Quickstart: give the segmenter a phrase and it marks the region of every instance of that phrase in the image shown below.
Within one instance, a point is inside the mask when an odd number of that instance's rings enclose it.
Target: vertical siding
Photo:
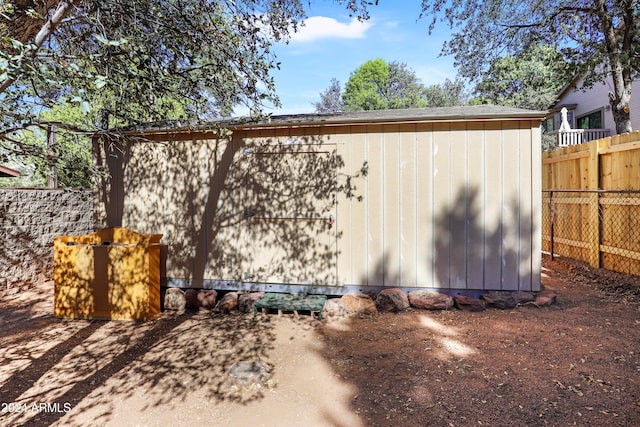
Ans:
[[[383,135],[383,195],[383,214],[382,218],[383,228],[383,251],[380,259],[384,261],[384,286],[391,287],[400,286],[400,279],[402,270],[400,241],[401,237],[400,219],[401,199],[400,176],[402,172],[400,161],[399,126],[387,126]]]
[[[125,171],[127,178],[124,188],[124,201],[130,208],[122,212],[122,224],[126,227],[131,228],[141,233],[154,234],[162,222],[163,202],[162,192],[158,191],[157,184],[161,178],[161,168],[153,168],[145,173],[145,165],[156,165],[162,161],[164,154],[162,147],[155,143],[132,144],[128,149],[126,156],[128,160]]]
[[[191,179],[191,216],[193,224],[192,252],[194,267],[193,278],[198,284],[207,274],[221,276],[224,264],[220,256],[219,249],[212,242],[219,237],[214,234],[212,229],[221,217],[217,215],[210,215],[210,213],[217,213],[218,201],[218,195],[220,191],[220,184],[216,170],[220,168],[218,146],[222,141],[218,140],[205,140],[190,142],[189,147],[192,154],[192,163],[189,168]]]
[[[434,157],[435,148],[433,126],[432,124],[416,124],[416,147],[416,226],[417,280],[417,287],[435,287],[437,283],[434,266],[435,243],[433,231],[435,220],[434,203],[434,182],[435,178]]]
[[[467,164],[468,190],[468,207],[470,224],[467,236],[467,274],[467,286],[476,289],[482,289],[486,286],[484,280],[485,270],[486,248],[485,243],[487,231],[486,226],[486,217],[485,200],[491,192],[486,189],[486,172],[485,165],[487,153],[484,126],[480,124],[474,124],[467,129],[467,146],[468,160]]]
[[[519,247],[519,221],[520,213],[519,192],[520,186],[519,179],[520,175],[519,166],[519,129],[503,129],[503,135],[502,162],[504,173],[504,177],[502,185],[503,201],[503,210],[502,219],[503,223],[502,246],[502,289],[509,290],[516,290],[518,285]]]
[[[367,177],[367,188],[365,199],[367,206],[367,217],[363,219],[351,218],[347,221],[367,221],[367,259],[366,280],[367,286],[385,286],[384,278],[389,268],[385,259],[384,234],[384,182],[386,178],[385,174],[383,154],[384,146],[382,126],[367,126],[366,141],[366,147],[369,169]]]
[[[349,207],[339,209],[340,215],[351,215],[339,221],[349,223],[344,229],[347,242],[340,247],[354,249],[339,253],[340,262],[350,266],[345,283],[363,286],[433,287],[447,289],[539,289],[539,280],[531,276],[539,270],[539,256],[531,254],[538,248],[535,238],[539,228],[536,178],[540,179],[535,154],[539,147],[531,142],[536,138],[529,122],[439,123],[426,125],[368,126],[364,135],[355,126],[345,132],[350,148],[344,152],[353,168],[367,161],[370,170],[364,181],[364,200],[340,200]]]
[[[470,255],[468,250],[469,238],[468,234],[470,223],[470,200],[468,170],[469,159],[468,154],[468,132],[466,123],[452,123],[449,129],[450,137],[450,167],[447,172],[450,182],[449,206],[445,209],[441,208],[442,213],[447,212],[450,217],[448,234],[450,235],[450,270],[449,287],[456,289],[462,289],[467,288],[468,273],[467,268]],[[436,237],[442,230],[435,229]]]
[[[349,221],[345,220],[354,216],[354,211],[359,205],[351,203],[339,202],[335,208],[336,222],[336,248],[338,256],[337,263],[337,281],[339,284],[350,283],[353,281],[353,276],[352,263],[348,261],[350,253],[355,256],[355,245],[354,241],[359,230]],[[330,134],[327,138],[336,144],[336,148],[338,157],[338,164],[344,165],[338,168],[338,188],[343,187],[342,191],[338,190],[343,195],[345,202],[349,198],[348,194],[350,190],[347,186],[356,185],[339,175],[345,170],[352,170],[356,169],[354,162],[356,161],[353,150],[353,144],[346,144],[346,138],[342,135],[338,136]],[[341,195],[338,194],[339,201]]]
[[[162,180],[164,198],[163,202],[164,208],[164,220],[163,241],[167,242],[169,255],[166,262],[167,277],[190,278],[194,268],[193,262],[194,250],[193,246],[194,228],[192,209],[193,184],[190,174],[184,173],[186,165],[192,165],[191,141],[176,141],[169,145],[164,162],[164,176]]]
[[[531,237],[531,264],[529,274],[531,278],[531,289],[536,291],[541,289],[542,251],[542,173],[541,134],[541,129],[534,121],[528,126],[531,130],[531,167],[532,191],[531,224],[532,228]],[[527,290],[523,286],[522,290]]]
[[[341,259],[346,258],[349,266],[349,274],[342,283],[360,283],[364,286],[368,286],[369,233],[368,221],[362,219],[368,218],[369,206],[367,195],[369,184],[369,178],[363,174],[362,167],[367,168],[366,175],[369,167],[366,134],[356,127],[350,127],[344,146],[347,153],[347,158],[352,167],[345,169],[358,178],[352,178],[351,185],[352,197],[348,199],[349,211],[349,217],[339,217],[339,221],[344,225],[345,238],[338,241],[349,241],[349,249],[339,253],[339,264]],[[338,206],[347,203],[346,197],[343,203]],[[349,220],[352,218],[361,220]]]
[[[495,289],[500,289],[502,280],[502,236],[503,232],[502,221],[502,207],[504,202],[502,185],[503,179],[503,146],[501,122],[488,122],[485,128],[485,186],[486,190],[484,200],[481,208],[485,210],[485,219],[484,228],[485,232],[484,247],[484,288]]]
[[[400,183],[399,188],[400,199],[399,204],[400,228],[399,232],[400,246],[400,268],[399,283],[413,287],[419,286],[418,275],[418,236],[417,229],[419,196],[417,191],[418,165],[419,161],[416,144],[417,137],[415,125],[404,125],[400,127],[399,174]]]
[[[205,228],[199,237],[199,247],[197,263],[202,263],[202,279],[216,277],[227,280],[239,278],[237,256],[234,245],[237,239],[238,230],[235,225],[242,214],[243,207],[238,199],[233,197],[241,188],[241,178],[233,167],[241,156],[238,146],[238,141],[224,139],[203,141],[199,150],[200,170],[198,183],[203,187],[202,195],[205,202],[200,213]]]
[[[433,128],[433,158],[432,162],[433,168],[433,209],[434,221],[427,235],[434,241],[433,266],[435,275],[433,286],[440,288],[449,288],[452,274],[450,270],[451,262],[451,218],[448,214],[451,207],[450,195],[451,191],[451,150],[449,124],[436,123]]]
[[[519,184],[518,205],[520,210],[518,235],[519,241],[518,253],[519,255],[517,277],[518,275],[517,289],[531,289],[532,285],[532,280],[530,272],[532,259],[531,257],[533,226],[533,199],[538,196],[540,192],[533,193],[533,176],[531,143],[532,139],[532,132],[529,126],[530,122],[522,122],[520,126],[519,135]]]
[[[339,236],[343,235],[344,231],[349,225],[344,223],[341,224],[337,223],[339,216],[337,211],[338,209],[339,187],[343,188],[343,193],[346,192],[347,179],[341,176],[342,168],[346,168],[346,161],[340,154],[346,145],[346,140],[335,133],[335,128],[331,128],[326,130],[323,135],[318,135],[317,131],[307,130],[308,133],[313,132],[320,142],[324,144],[328,142],[328,149],[332,152],[335,157],[335,168],[332,173],[336,180],[337,191],[332,202],[333,204],[330,208],[330,214],[334,216],[335,226],[334,224],[335,232],[329,233],[329,251],[336,254],[333,265],[328,268],[333,269],[329,276],[334,278],[333,285],[340,286],[345,283],[344,277],[352,274],[349,261],[347,261],[347,275],[341,278],[339,273],[340,265],[340,259]],[[354,168],[353,163],[350,163],[348,171]],[[349,155],[349,163],[353,161],[353,157]],[[341,161],[345,161],[345,165],[341,166]],[[350,211],[348,217],[352,217]],[[351,210],[351,205],[348,209]]]

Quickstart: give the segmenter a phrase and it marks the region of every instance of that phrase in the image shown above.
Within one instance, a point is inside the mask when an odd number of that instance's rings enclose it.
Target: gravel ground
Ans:
[[[544,286],[558,294],[557,302],[549,307],[522,306],[512,310],[488,310],[477,314],[455,310],[436,312],[409,310],[402,313],[320,322],[307,316],[257,316],[235,313],[223,315],[206,312],[164,313],[161,318],[148,322],[63,320],[52,317],[53,284],[0,299],[0,404],[0,424],[38,426],[160,426],[173,425],[196,426],[423,426],[640,425],[640,286],[637,278],[587,268],[575,262],[544,260]],[[259,361],[269,367],[269,374],[260,385],[239,385],[227,374],[234,364],[245,361]]]

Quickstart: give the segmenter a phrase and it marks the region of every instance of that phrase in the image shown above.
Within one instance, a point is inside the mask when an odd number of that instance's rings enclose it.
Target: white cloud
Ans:
[[[333,18],[318,16],[313,16],[304,21],[304,26],[300,27],[298,32],[293,34],[291,38],[291,42],[310,42],[322,39],[335,38],[342,38],[349,39],[364,38],[366,31],[374,25],[369,22],[358,21],[355,17],[348,23],[342,23]]]
[[[400,27],[400,21],[396,21],[389,21],[385,23],[385,29],[388,30],[396,29],[396,28]]]

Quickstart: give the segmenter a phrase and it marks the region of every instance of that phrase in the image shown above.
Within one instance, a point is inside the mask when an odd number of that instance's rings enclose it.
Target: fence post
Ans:
[[[550,213],[549,211],[550,225],[550,249],[551,259],[553,262],[554,258],[554,223],[555,209],[553,195],[554,195],[553,191],[550,191],[550,200],[549,205]]]
[[[57,159],[54,155],[54,153],[56,142],[56,125],[49,125],[47,128],[47,145],[48,153],[50,157],[49,162],[50,169],[48,170],[47,185],[48,188],[57,188],[58,184],[57,175]]]
[[[599,141],[591,141],[589,148],[589,152],[588,181],[587,185],[588,189],[593,191],[589,195],[589,214],[588,212],[589,223],[588,227],[589,233],[589,264],[594,268],[600,268],[600,237],[601,221],[599,213],[600,209],[599,202],[600,200],[598,191],[599,187],[600,168],[599,159]]]

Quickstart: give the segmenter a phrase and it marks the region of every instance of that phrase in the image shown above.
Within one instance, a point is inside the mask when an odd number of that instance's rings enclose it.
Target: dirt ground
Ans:
[[[166,313],[156,321],[138,323],[55,319],[52,315],[53,284],[0,300],[0,425],[214,426],[511,426],[566,425],[621,426],[640,425],[640,285],[637,279],[582,267],[576,263],[545,261],[543,285],[559,294],[556,305],[542,308],[526,306],[504,311],[494,309],[476,313],[453,310],[438,312],[411,310],[402,313],[327,322],[292,315],[259,317],[244,314]],[[234,362],[260,360],[270,364],[272,378],[261,386],[237,386],[227,374]]]

